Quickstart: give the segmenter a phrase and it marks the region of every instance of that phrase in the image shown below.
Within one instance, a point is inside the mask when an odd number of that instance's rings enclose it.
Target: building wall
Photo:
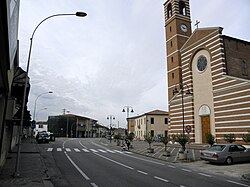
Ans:
[[[250,48],[250,42],[248,42],[229,37],[225,36],[223,36],[223,38],[225,49],[225,55],[226,61],[227,73],[228,75],[236,77],[250,80],[250,52],[249,54]]]
[[[224,137],[225,134],[235,134],[237,138],[237,143],[242,143],[242,135],[250,131],[250,83],[249,79],[250,65],[250,48],[249,42],[222,35],[222,28],[218,27],[210,28],[200,28],[195,30],[182,47],[180,47],[184,37],[180,38],[176,37],[169,32],[169,27],[177,27],[175,31],[177,36],[182,36],[178,32],[178,24],[172,24],[181,21],[178,15],[170,19],[166,15],[166,8],[167,4],[174,1],[168,0],[165,4],[166,30],[167,59],[168,67],[168,83],[169,105],[169,111],[171,123],[169,127],[170,134],[182,133],[183,126],[192,125],[191,140],[201,144],[204,140],[204,123],[209,124],[208,132],[212,133],[216,138],[217,142],[225,142]],[[202,73],[197,72],[196,68],[197,58],[200,54],[204,54],[208,60],[208,65],[206,70]],[[180,84],[183,85],[183,108],[182,105],[181,93],[173,94],[173,89],[176,87],[179,91],[181,86],[175,85],[178,80],[178,76],[172,76],[172,73],[177,74],[180,68],[181,78]],[[242,74],[242,61],[246,62],[245,65],[245,72]],[[172,46],[177,47],[175,51],[169,46],[172,40]],[[185,95],[189,89],[193,95]],[[207,122],[203,122],[207,115]],[[180,58],[179,68],[177,64]],[[179,51],[180,57],[177,56]],[[183,116],[184,114],[184,124],[183,121]]]
[[[169,119],[168,113],[164,111],[154,110],[156,111],[149,112],[139,116],[135,117],[133,117],[133,119],[135,123],[135,138],[138,140],[144,140],[145,135],[151,134],[152,131],[154,135],[154,136],[163,135],[168,131],[168,124],[165,124],[165,118]],[[151,118],[155,119],[154,120],[154,124],[151,123]]]

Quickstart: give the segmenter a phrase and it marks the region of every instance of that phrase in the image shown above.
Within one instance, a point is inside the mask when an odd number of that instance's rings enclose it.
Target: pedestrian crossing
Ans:
[[[57,152],[62,152],[63,150],[67,152],[71,152],[82,153],[80,152],[87,153],[113,153],[113,154],[117,153],[124,154],[124,153],[128,154],[132,154],[132,152],[126,151],[113,150],[107,149],[91,149],[93,148],[89,149],[83,148],[82,149],[76,148],[47,148],[47,151],[50,152],[56,151]]]

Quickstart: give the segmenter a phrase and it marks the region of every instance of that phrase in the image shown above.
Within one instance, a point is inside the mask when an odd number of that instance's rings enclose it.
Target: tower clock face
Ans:
[[[203,72],[204,72],[207,66],[207,58],[203,55],[202,55],[198,57],[197,63],[197,67],[198,71]]]
[[[187,26],[184,24],[181,25],[181,29],[183,32],[187,32]]]

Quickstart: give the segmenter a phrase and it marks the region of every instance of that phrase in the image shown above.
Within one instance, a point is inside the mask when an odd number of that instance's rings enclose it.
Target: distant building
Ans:
[[[224,135],[229,134],[235,134],[238,143],[242,143],[242,136],[250,131],[250,42],[222,35],[222,27],[198,28],[198,23],[196,24],[197,28],[192,33],[191,28],[190,9],[189,0],[167,0],[164,5],[165,17],[166,44],[167,52],[169,113],[170,117],[169,134],[182,134],[183,130],[187,125],[191,125],[191,141],[198,143],[206,143],[206,134],[213,134],[218,142],[224,142]]]
[[[33,131],[33,135],[35,138],[38,133],[39,132],[45,131],[48,132],[48,126],[47,121],[38,121],[37,123],[36,121],[36,126]]]
[[[85,137],[101,137],[105,134],[108,128],[105,127],[97,123],[97,120],[86,117],[74,115],[72,114],[64,114],[66,115],[50,116],[48,118],[48,131],[53,133],[56,137]]]
[[[129,131],[132,132],[135,134],[135,139],[140,140],[144,140],[144,136],[149,134],[153,137],[157,137],[160,135],[166,136],[168,132],[168,125],[169,119],[168,112],[160,110],[154,110],[137,116],[131,117],[127,120],[129,120],[131,124],[134,124],[134,131]]]

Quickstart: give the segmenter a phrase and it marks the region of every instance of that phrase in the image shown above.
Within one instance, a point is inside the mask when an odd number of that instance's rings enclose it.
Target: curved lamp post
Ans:
[[[182,123],[183,121],[182,128],[182,140],[181,145],[184,152],[185,150],[185,144],[186,144],[184,140],[185,136],[184,117],[184,94],[189,95],[191,95],[192,94],[190,90],[189,86],[183,83],[180,83],[180,90],[176,89],[178,88],[176,86],[173,91],[173,95],[181,93],[182,110]],[[187,88],[187,90],[188,91],[184,92],[184,86],[188,87]]]
[[[39,110],[38,110],[36,114],[36,119],[37,117],[39,112],[43,110],[47,110],[47,108],[43,108]]]
[[[75,12],[77,13],[65,14],[57,14],[49,16],[41,21],[35,28],[31,36],[30,41],[30,45],[28,57],[26,73],[24,87],[23,99],[22,103],[22,107],[20,123],[19,135],[17,151],[17,156],[16,161],[14,177],[15,175],[16,177],[20,176],[19,166],[20,154],[21,141],[22,133],[23,121],[24,115],[24,111],[26,98],[26,94],[28,79],[29,68],[30,62],[31,52],[33,40],[34,35],[39,26],[45,21],[51,18],[61,16],[73,16],[84,17],[88,15],[84,12]]]
[[[38,95],[35,101],[35,103],[33,113],[33,120],[36,120],[37,113],[36,112],[36,105],[38,98],[42,96],[42,95],[54,93],[51,91],[48,92],[42,93]]]

